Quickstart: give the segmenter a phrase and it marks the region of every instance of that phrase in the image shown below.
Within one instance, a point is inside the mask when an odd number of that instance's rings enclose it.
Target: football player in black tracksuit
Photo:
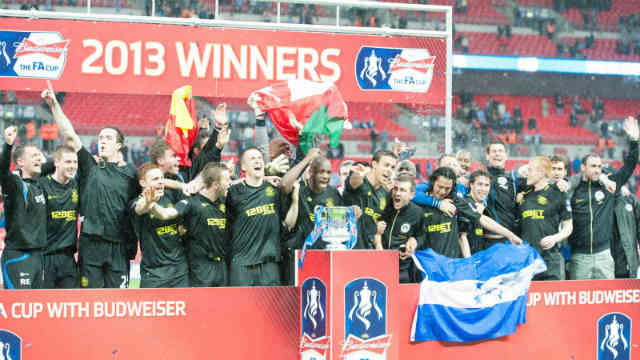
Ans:
[[[265,167],[263,155],[256,147],[250,147],[243,152],[240,158],[241,169],[245,174],[245,178],[230,187],[226,199],[227,223],[230,233],[230,250],[229,283],[233,286],[274,286],[280,284],[280,277],[279,264],[281,256],[280,236],[282,213],[281,208],[280,190],[264,181]]]
[[[149,154],[151,162],[157,165],[163,171],[165,178],[165,193],[176,203],[184,198],[186,193],[198,192],[202,186],[189,186],[206,165],[211,162],[220,162],[221,158],[221,152],[229,139],[230,129],[227,125],[226,104],[220,104],[217,108],[215,113],[216,121],[216,127],[214,127],[211,135],[201,149],[192,152],[192,162],[191,166],[178,166],[178,159],[173,151],[163,139],[158,139],[151,147]],[[209,127],[207,118],[199,121],[199,137],[206,136]]]
[[[598,181],[602,171],[602,162],[599,156],[590,154],[583,158],[581,169],[583,178],[570,199],[574,225],[574,230],[569,239],[572,253],[571,258],[570,278],[580,280],[614,278],[615,274],[614,263],[610,250],[614,229],[614,221],[615,195],[610,193]],[[621,186],[628,181],[638,163],[638,141],[640,137],[640,130],[636,119],[630,117],[625,120],[623,127],[625,132],[630,138],[629,150],[624,160],[623,167],[612,175],[610,179],[616,181],[616,195],[620,190]]]
[[[225,197],[230,183],[230,171],[225,165],[218,163],[208,163],[202,171],[201,176],[205,186],[199,193],[177,203],[174,208],[164,208],[155,204],[150,208],[159,219],[169,219],[181,217],[187,228],[187,244],[189,263],[189,269],[191,286],[198,287],[215,287],[228,285],[227,256],[227,246],[228,238]]]
[[[132,165],[124,163],[120,149],[124,146],[124,136],[118,128],[111,126],[104,127],[98,134],[98,152],[99,160],[95,160],[91,154],[84,148],[78,136],[56,100],[54,90],[50,87],[43,92],[43,98],[50,106],[54,119],[65,137],[71,139],[73,146],[78,152],[78,181],[80,188],[80,212],[84,217],[79,242],[80,287],[89,288],[127,288],[129,279],[129,260],[134,258],[137,250],[136,239],[132,232],[128,214],[129,203],[139,194],[139,185],[137,179],[137,171]]]
[[[505,171],[505,163],[507,159],[507,154],[505,145],[499,140],[495,140],[490,142],[486,149],[486,157],[488,164],[488,171],[492,177],[492,182],[490,192],[488,198],[486,211],[492,219],[512,232],[516,234],[520,234],[519,218],[517,210],[516,196],[518,192],[523,191],[526,185],[526,180],[518,175],[515,171]],[[497,242],[503,242],[506,240],[502,235],[485,232],[485,236],[488,247]]]
[[[491,185],[491,175],[485,170],[476,170],[469,176],[469,192],[465,195],[465,199],[475,204],[476,209],[479,213],[483,213],[486,206],[487,199]],[[460,238],[466,238],[470,248],[470,253],[473,254],[477,252],[488,248],[486,239],[484,237],[484,228],[478,222],[467,219],[462,214],[460,228]]]
[[[172,207],[174,204],[172,199],[164,193],[163,174],[157,165],[148,162],[142,165],[139,169],[140,184],[143,190],[141,195],[130,204],[133,230],[140,243],[142,253],[141,268],[141,288],[172,288],[189,286],[189,274],[185,246],[178,230],[178,222],[173,219],[163,219],[149,211],[154,204],[165,207]]]
[[[526,191],[519,205],[523,237],[541,256],[546,261],[547,269],[544,273],[535,276],[533,280],[565,280],[565,261],[561,253],[559,243],[570,235],[573,230],[571,211],[571,207],[566,194],[561,192],[555,185],[549,182],[552,164],[547,157],[537,157],[530,160],[527,173],[527,185],[533,187]]]
[[[25,144],[17,147],[14,155],[15,163],[20,170],[21,177],[10,172],[11,153],[17,133],[17,127],[11,126],[4,130],[5,145],[0,158],[0,183],[3,191],[6,226],[5,248],[0,259],[3,277],[3,285],[5,289],[37,289],[42,287],[44,279],[44,251],[47,245],[46,222],[47,217],[45,196],[37,181],[41,171],[43,155],[33,144]]]
[[[371,165],[371,169],[367,172],[364,166],[360,164],[352,166],[351,173],[345,183],[345,189],[343,193],[343,197],[347,205],[355,205],[359,206],[363,213],[359,219],[357,224],[358,232],[358,240],[356,248],[361,249],[374,249],[373,238],[377,231],[377,222],[388,205],[389,195],[389,191],[392,185],[393,171],[397,161],[397,156],[392,152],[385,150],[379,150],[374,153]]]
[[[332,171],[330,161],[320,154],[319,150],[314,148],[309,150],[305,158],[288,171],[282,179],[281,190],[284,196],[291,194],[291,198],[283,201],[284,208],[288,210],[284,222],[289,231],[293,232],[289,238],[284,242],[282,272],[285,283],[293,286],[294,262],[294,250],[301,249],[308,235],[313,231],[315,224],[314,214],[316,206],[334,207],[343,205],[342,197],[336,188],[329,186]],[[306,181],[298,179],[306,165],[310,167],[310,178]],[[313,245],[312,249],[324,249],[327,244],[320,238]],[[359,216],[359,208],[354,210],[354,215]]]
[[[78,166],[78,157],[76,151],[71,146],[61,145],[56,151],[54,155],[55,173],[39,178],[39,183],[45,193],[47,201],[47,247],[45,253],[45,281],[44,288],[74,288],[78,286],[78,267],[74,257],[77,247],[77,223],[79,200],[79,188],[75,177]]]
[[[417,281],[417,275],[410,256],[414,253],[418,246],[423,244],[424,240],[423,223],[422,225],[424,209],[410,201],[415,194],[415,182],[413,177],[408,175],[401,175],[394,182],[394,186],[391,192],[391,198],[392,206],[388,207],[379,220],[377,232],[374,237],[374,244],[376,249],[391,249],[398,250],[400,259],[399,268],[399,279],[400,283],[408,283]]]

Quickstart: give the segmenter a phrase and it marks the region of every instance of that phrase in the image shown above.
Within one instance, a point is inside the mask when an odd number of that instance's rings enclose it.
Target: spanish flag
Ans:
[[[172,95],[169,118],[165,126],[164,139],[171,148],[180,159],[179,166],[190,166],[191,162],[188,156],[191,147],[196,141],[198,134],[198,129],[195,106],[195,101],[192,97],[192,88],[189,84],[175,90]]]

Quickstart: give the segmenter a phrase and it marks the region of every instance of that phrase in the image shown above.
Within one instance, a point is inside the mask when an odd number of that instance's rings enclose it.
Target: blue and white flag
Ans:
[[[526,306],[528,289],[533,276],[547,270],[546,265],[538,253],[528,245],[518,245],[496,244],[488,249],[477,253],[468,258],[449,258],[430,250],[416,252],[413,258],[417,266],[423,273],[424,279],[421,283],[419,301],[414,317],[411,332],[411,342],[434,340],[457,342],[467,342],[501,337],[515,332],[517,325],[526,323]]]

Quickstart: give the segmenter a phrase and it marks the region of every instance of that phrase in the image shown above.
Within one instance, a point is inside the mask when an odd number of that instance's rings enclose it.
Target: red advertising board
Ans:
[[[35,20],[3,17],[1,32],[8,41],[9,64],[0,69],[0,89],[43,90],[45,78],[54,79],[55,90],[71,92],[145,94],[169,94],[175,89],[186,84],[193,86],[195,96],[208,96],[246,98],[253,91],[277,81],[299,78],[321,81],[334,81],[347,101],[405,102],[444,105],[446,57],[445,40],[410,37],[393,37],[264,30],[253,30],[188,26],[58,20]]]
[[[612,348],[617,351],[616,360],[640,358],[640,329],[632,323],[640,318],[640,280],[535,282],[530,286],[526,324],[519,326],[515,334],[493,340],[460,344],[436,342],[410,343],[409,335],[418,295],[419,285],[399,285],[390,279],[397,276],[397,263],[388,252],[330,252],[309,251],[299,287],[108,290],[70,290],[0,291],[0,341],[14,345],[12,360],[53,358],[126,360],[155,359],[313,359],[349,359],[360,354],[356,350],[372,349],[370,359],[476,359],[480,360],[511,359],[614,359]],[[360,310],[365,310],[386,325],[381,336],[374,334],[375,323],[369,327],[366,336],[353,327]],[[306,344],[301,342],[305,317],[327,320],[324,333],[311,332]],[[301,356],[301,350],[314,350],[320,355]],[[329,346],[321,342],[323,334],[330,336]],[[325,290],[308,293],[302,285],[308,279],[306,290]]]

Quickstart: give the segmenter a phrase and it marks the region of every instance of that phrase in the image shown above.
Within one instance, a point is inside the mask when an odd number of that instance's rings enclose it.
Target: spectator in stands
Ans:
[[[592,31],[585,39],[585,47],[588,49],[592,48],[595,40],[594,35]]]
[[[535,133],[533,136],[533,142],[535,155],[538,156],[541,154],[541,135],[538,129],[535,129]]]
[[[572,108],[576,113],[576,114],[580,115],[584,114],[584,110],[582,107],[582,105],[578,96],[574,96],[572,103]]]
[[[574,127],[577,126],[578,122],[577,121],[577,116],[574,110],[572,110],[570,114],[570,127]]]
[[[513,128],[517,135],[521,135],[524,127],[524,122],[521,116],[517,116],[519,117],[515,117],[513,123]]]
[[[468,53],[469,51],[469,39],[465,36],[463,36],[461,35],[462,38],[460,43],[463,53]]]
[[[608,122],[602,121],[600,127],[601,132],[601,136],[605,138],[610,138]]]
[[[556,108],[556,112],[558,115],[562,115],[564,108],[563,110],[564,105],[562,96],[558,94],[554,95],[554,101]]]
[[[537,125],[536,118],[530,118],[528,121],[528,129],[531,130],[537,130]]]
[[[370,132],[371,150],[372,153],[375,153],[377,149],[378,143],[378,139],[379,135],[378,131],[375,128],[371,128]]]
[[[555,26],[553,22],[554,21],[549,21],[546,27],[546,34],[548,39],[553,39],[553,37],[555,33]]]
[[[556,44],[556,49],[557,57],[561,57],[564,56],[565,51],[565,47],[564,42],[560,41]]]

